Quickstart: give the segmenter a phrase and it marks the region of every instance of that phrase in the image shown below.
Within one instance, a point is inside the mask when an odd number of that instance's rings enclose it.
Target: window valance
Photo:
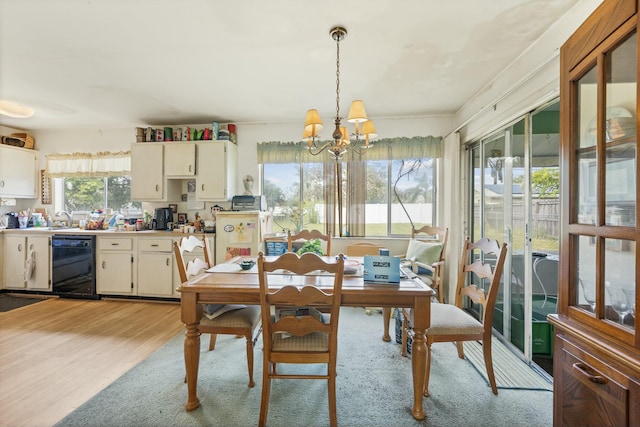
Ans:
[[[345,156],[345,161],[356,160],[395,160],[425,158],[441,158],[443,154],[443,138],[431,136],[423,137],[410,137],[385,138],[374,141],[371,147],[366,150],[366,154],[360,159],[356,153],[350,152]],[[316,156],[311,155],[307,149],[305,142],[288,142],[272,141],[257,144],[257,160],[259,164],[272,163],[326,163],[335,161],[327,152]]]
[[[46,166],[45,175],[52,178],[69,177],[94,177],[117,176],[130,175],[131,171],[131,151],[122,151],[120,152],[78,153],[64,154],[48,154],[46,157]]]

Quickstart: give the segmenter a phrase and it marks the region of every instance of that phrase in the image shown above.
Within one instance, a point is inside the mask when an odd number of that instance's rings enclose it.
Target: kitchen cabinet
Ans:
[[[4,252],[3,256],[4,270],[4,281],[6,289],[13,289],[47,291],[51,291],[51,248],[49,236],[36,236],[13,235],[4,237]],[[26,262],[28,257],[33,257],[36,266],[29,273],[25,275],[26,267]]]
[[[165,177],[170,178],[182,177],[187,178],[195,176],[196,172],[196,147],[195,143],[172,142],[164,144],[164,173]]]
[[[173,272],[175,264],[172,245],[173,243],[173,238],[141,238],[138,242],[137,273],[137,287],[139,296],[163,297],[174,297],[174,277]]]
[[[34,150],[21,148],[0,144],[0,197],[13,198],[36,198],[37,190],[38,152]]]
[[[135,284],[134,269],[135,263],[134,238],[130,237],[108,237],[98,236],[97,240],[96,277],[97,294],[130,295],[137,295],[137,290]]]
[[[229,141],[213,141],[209,142],[197,142],[197,149],[196,199],[204,201],[224,201],[229,200],[235,193],[235,186],[237,175],[237,145]]]
[[[138,201],[179,201],[181,198],[181,182],[178,180],[167,180],[164,175],[164,143],[134,143],[131,147],[131,199]]]
[[[640,109],[637,86],[639,66],[637,33],[639,0],[605,0],[562,46],[560,55],[561,143],[562,174],[561,189],[561,226],[558,301],[558,313],[547,318],[554,328],[554,425],[613,425],[617,426],[640,425],[640,325],[637,314],[639,268],[636,247],[640,231],[637,225],[638,206],[637,113]]]

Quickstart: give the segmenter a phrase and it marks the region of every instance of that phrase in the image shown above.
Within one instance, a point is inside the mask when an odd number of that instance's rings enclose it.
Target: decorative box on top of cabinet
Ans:
[[[640,323],[636,310],[639,299],[638,280],[640,273],[636,246],[640,231],[636,223],[639,214],[637,181],[640,175],[637,158],[638,110],[638,11],[640,0],[605,0],[562,46],[560,57],[561,141],[562,174],[561,191],[561,228],[558,300],[558,314],[547,317],[554,326],[554,425],[628,426],[640,424]]]
[[[37,192],[38,151],[0,144],[0,197],[17,198],[36,198]]]

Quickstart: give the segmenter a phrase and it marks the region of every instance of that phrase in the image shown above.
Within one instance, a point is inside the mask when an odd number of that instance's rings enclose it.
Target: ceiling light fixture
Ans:
[[[28,118],[33,116],[35,112],[32,108],[16,103],[9,101],[4,100],[0,100],[0,114],[11,117],[16,118]]]
[[[351,123],[355,123],[355,131],[352,135],[355,139],[352,144],[346,127],[341,125],[343,119],[340,115],[340,42],[347,36],[347,29],[338,26],[330,29],[330,35],[336,42],[336,115],[334,119],[335,129],[332,135],[333,141],[329,141],[320,146],[318,132],[324,127],[317,109],[311,109],[307,111],[303,134],[303,138],[307,140],[307,147],[312,155],[317,155],[327,149],[337,161],[349,150],[353,151],[359,154],[364,154],[364,150],[370,146],[370,139],[377,137],[375,126],[372,121],[368,119],[363,102],[359,100],[352,101],[347,120]]]

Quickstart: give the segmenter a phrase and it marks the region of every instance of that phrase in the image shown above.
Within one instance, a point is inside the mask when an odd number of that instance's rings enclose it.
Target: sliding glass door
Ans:
[[[551,356],[551,342],[550,327],[546,322],[546,313],[555,312],[557,288],[558,217],[559,149],[558,127],[559,119],[558,103],[556,102],[525,116],[474,144],[470,150],[471,214],[470,223],[473,240],[486,237],[507,243],[509,248],[494,318],[494,329],[522,353],[526,360],[531,360],[536,355]]]

